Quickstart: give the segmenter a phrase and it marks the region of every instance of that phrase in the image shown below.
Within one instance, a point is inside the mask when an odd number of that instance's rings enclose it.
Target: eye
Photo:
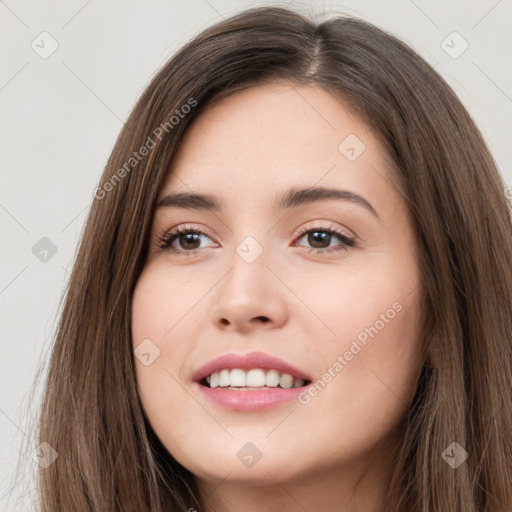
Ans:
[[[326,253],[343,251],[355,245],[355,240],[349,237],[336,227],[332,226],[321,226],[314,228],[307,228],[300,230],[298,234],[299,238],[307,238],[307,242],[313,246],[308,249],[308,252],[321,253]],[[200,230],[184,226],[184,227],[165,232],[158,236],[157,246],[163,250],[188,256],[198,253],[200,249],[201,237],[211,238]],[[332,242],[337,239],[341,244],[332,246]],[[176,242],[181,247],[176,247]]]
[[[168,232],[165,232],[158,236],[157,246],[161,249],[175,253],[181,253],[189,256],[197,253],[201,242],[200,236],[203,236],[209,238],[206,234],[199,230],[192,228],[182,227],[184,228],[177,228]],[[181,247],[176,249],[175,244],[176,241]]]
[[[321,253],[329,253],[333,252],[344,251],[355,245],[355,240],[349,237],[336,227],[332,226],[321,226],[313,228],[306,228],[299,231],[299,238],[307,238],[307,242],[313,246],[309,248],[308,252]],[[333,246],[330,244],[337,238],[342,244]]]

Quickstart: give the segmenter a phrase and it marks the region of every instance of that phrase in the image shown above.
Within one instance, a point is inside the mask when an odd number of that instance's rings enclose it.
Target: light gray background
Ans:
[[[163,1],[79,0],[55,2],[0,0],[0,47],[2,62],[0,80],[2,119],[0,127],[2,178],[0,193],[1,252],[0,297],[2,335],[0,363],[0,510],[31,510],[29,498],[31,472],[37,467],[29,451],[25,470],[14,475],[21,441],[27,442],[35,432],[28,420],[34,413],[42,386],[35,386],[35,404],[29,409],[29,393],[37,370],[48,356],[60,299],[95,187],[123,122],[148,81],[173,52],[205,27],[247,7],[261,5],[289,5],[307,13],[344,13],[359,16],[399,36],[432,64],[455,90],[483,132],[508,185],[512,185],[512,171],[510,158],[512,98],[511,51],[512,0],[435,1],[419,0],[392,0],[265,2],[214,0]],[[57,246],[57,253],[43,263],[31,250],[42,237],[47,237]],[[40,34],[46,30],[58,44],[57,50],[45,60],[31,46],[47,51],[52,40]],[[452,56],[462,48],[463,40],[449,35],[456,30],[470,46],[457,59]]]

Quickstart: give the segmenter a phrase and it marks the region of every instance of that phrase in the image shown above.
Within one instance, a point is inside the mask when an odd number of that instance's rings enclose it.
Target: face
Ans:
[[[388,440],[410,404],[420,366],[420,279],[413,228],[406,204],[394,186],[384,149],[366,125],[343,106],[343,101],[321,89],[278,82],[242,91],[222,100],[199,116],[187,132],[160,191],[153,222],[149,255],[134,291],[132,307],[132,330],[138,388],[145,412],[159,439],[175,459],[205,482],[223,479],[229,474],[229,481],[251,483],[290,482],[353,469]],[[200,194],[209,196],[196,201],[186,195]]]

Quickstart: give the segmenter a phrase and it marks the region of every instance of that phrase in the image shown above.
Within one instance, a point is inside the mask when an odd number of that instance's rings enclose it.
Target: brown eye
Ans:
[[[334,227],[319,227],[302,230],[299,234],[299,238],[305,238],[310,247],[308,248],[309,252],[313,252],[321,254],[326,253],[343,251],[355,245],[355,240],[349,237]],[[177,228],[158,237],[157,245],[160,249],[174,253],[186,255],[193,255],[199,252],[201,243],[201,236],[211,239],[204,232],[191,228]],[[338,240],[337,244],[331,245]]]
[[[305,229],[300,232],[300,238],[306,238],[307,242],[310,246],[308,251],[312,252],[322,253],[345,250],[355,245],[355,240],[350,238],[334,227],[319,227],[317,228]],[[333,246],[330,244],[337,239],[340,243]]]
[[[193,233],[187,233],[179,235],[174,238],[179,241],[179,245],[184,249],[197,249],[200,245],[200,235]]]
[[[332,238],[332,234],[326,232],[322,232],[317,230],[313,230],[315,231],[310,231],[307,235],[307,241],[315,248],[325,248],[330,246],[330,242]],[[328,244],[325,246],[326,242]]]
[[[206,234],[198,230],[190,228],[186,228],[182,229],[178,228],[159,237],[158,246],[160,248],[172,252],[191,253],[195,254],[200,247],[201,241],[201,236],[209,238]]]

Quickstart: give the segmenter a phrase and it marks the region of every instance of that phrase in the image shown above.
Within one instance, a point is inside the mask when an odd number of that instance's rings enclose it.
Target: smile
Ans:
[[[215,359],[206,364],[194,374],[193,378],[196,389],[211,402],[225,409],[237,411],[254,411],[267,409],[292,400],[307,386],[311,384],[311,379],[302,371],[275,357],[259,352],[253,352],[246,354],[226,354]]]

